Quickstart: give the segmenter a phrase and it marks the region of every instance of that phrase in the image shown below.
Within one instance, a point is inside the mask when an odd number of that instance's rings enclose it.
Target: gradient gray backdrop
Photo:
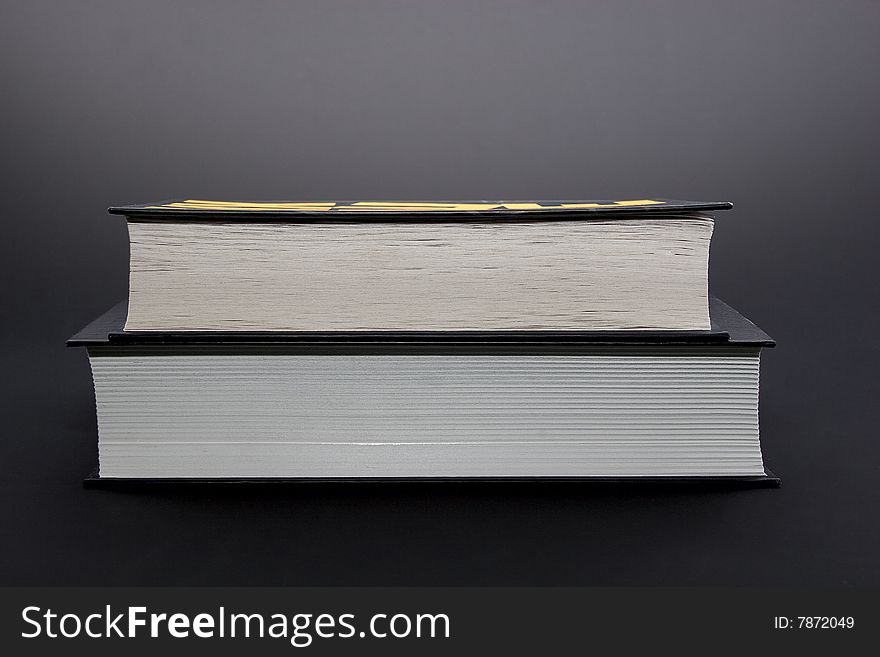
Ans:
[[[3,1],[0,19],[2,170],[2,462],[0,584],[878,584],[880,461],[877,409],[877,253],[880,216],[880,3],[873,1],[660,2],[338,1]],[[82,490],[79,481],[94,465],[96,434],[90,376],[84,352],[62,347],[66,337],[127,293],[127,236],[122,219],[105,215],[106,206],[172,197],[249,199],[436,198],[646,198],[651,196],[733,200],[737,209],[719,216],[711,263],[712,289],[778,338],[779,348],[766,354],[762,374],[762,426],[766,460],[785,480],[780,491],[711,492],[584,488],[575,486],[486,486],[316,487],[213,493],[209,490],[120,493]]]

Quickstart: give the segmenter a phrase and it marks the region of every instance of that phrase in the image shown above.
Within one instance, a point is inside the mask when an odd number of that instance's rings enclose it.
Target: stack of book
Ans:
[[[762,348],[774,345],[767,335],[708,291],[708,258],[714,223],[709,213],[731,204],[655,200],[502,202],[232,202],[189,200],[110,208],[128,219],[130,250],[130,296],[68,341],[88,349],[97,404],[99,467],[91,482],[135,479],[236,480],[335,478],[717,478],[776,483],[764,468],[758,430],[759,360]]]

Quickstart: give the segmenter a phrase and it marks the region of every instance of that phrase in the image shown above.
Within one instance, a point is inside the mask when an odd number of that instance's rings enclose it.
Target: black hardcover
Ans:
[[[621,215],[667,214],[678,215],[690,212],[725,210],[733,207],[730,202],[659,199],[614,200],[472,201],[311,201],[289,202],[212,201],[187,199],[183,200],[168,200],[136,205],[112,206],[107,210],[112,214],[126,215],[130,220],[251,221],[281,220],[293,222],[337,222],[370,221],[374,222],[417,221],[556,220],[599,219]]]
[[[462,485],[469,486],[492,485],[520,485],[543,486],[586,485],[657,487],[665,488],[679,486],[709,490],[751,488],[777,488],[781,486],[781,479],[768,469],[764,475],[734,476],[679,476],[609,477],[595,476],[571,477],[332,477],[198,478],[125,478],[103,477],[96,470],[82,481],[85,488],[134,490],[143,487],[148,489],[210,484],[227,488],[242,485],[253,485],[271,486],[292,484],[333,485],[345,484],[376,485]]]
[[[773,347],[775,343],[772,338],[738,312],[719,299],[710,296],[711,331],[428,331],[281,332],[132,332],[123,330],[127,312],[127,302],[120,302],[67,340],[67,345],[88,347],[150,345],[279,345],[368,347],[413,345],[418,346],[456,347],[498,345],[539,347],[543,345],[630,345],[648,344],[681,345],[723,345]]]

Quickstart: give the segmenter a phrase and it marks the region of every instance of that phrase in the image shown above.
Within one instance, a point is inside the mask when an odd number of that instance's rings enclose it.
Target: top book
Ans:
[[[583,201],[449,201],[256,202],[181,200],[109,208],[111,213],[127,216],[131,246],[130,291],[126,332],[423,332],[518,331],[576,332],[615,331],[709,331],[708,261],[713,219],[706,212],[731,208],[731,203],[642,199]]]

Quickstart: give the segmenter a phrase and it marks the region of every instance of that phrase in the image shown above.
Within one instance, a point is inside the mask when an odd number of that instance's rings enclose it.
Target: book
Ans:
[[[182,200],[110,208],[109,212],[126,216],[130,237],[130,289],[125,330],[146,332],[377,331],[707,331],[711,329],[708,306],[708,258],[714,223],[710,212],[731,207],[730,203],[644,199],[619,201],[355,202],[250,202]]]
[[[600,478],[766,478],[760,444],[758,417],[760,353],[774,341],[725,303],[712,298],[710,331],[700,333],[555,331],[548,333],[409,333],[406,337],[381,331],[348,333],[226,334],[132,332],[122,329],[128,309],[122,302],[70,339],[68,345],[87,347],[94,380],[99,430],[99,475],[102,480],[182,479],[186,480],[368,478]]]

